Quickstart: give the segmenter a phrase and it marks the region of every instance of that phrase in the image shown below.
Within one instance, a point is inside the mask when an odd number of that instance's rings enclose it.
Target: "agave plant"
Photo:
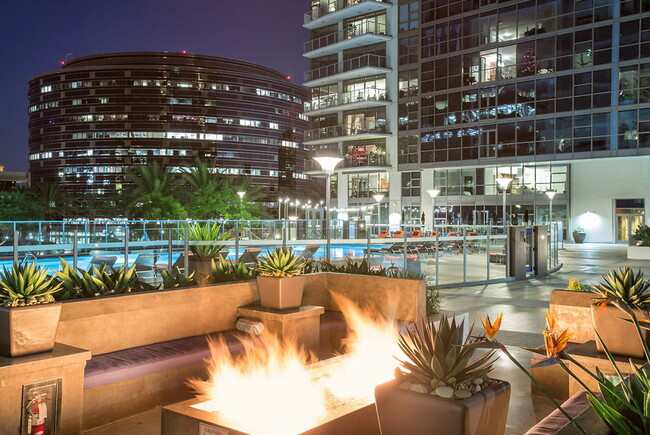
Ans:
[[[165,289],[181,288],[194,286],[198,284],[194,278],[194,271],[187,277],[184,276],[184,274],[178,272],[178,270],[162,270],[161,275],[163,282],[162,287]]]
[[[47,303],[55,301],[53,295],[62,289],[60,284],[56,281],[55,277],[49,275],[47,269],[42,268],[38,268],[32,263],[25,263],[21,264],[14,264],[10,269],[4,268],[0,273],[0,305],[12,307]]]
[[[596,296],[594,299],[596,303],[616,302],[620,301],[632,307],[647,308],[650,304],[650,282],[644,280],[642,271],[640,270],[635,274],[628,266],[615,271],[611,270],[606,276],[601,276],[603,281],[591,286],[591,290]]]
[[[639,241],[639,246],[650,246],[650,226],[643,224],[638,226],[635,230],[633,234],[634,239]]]
[[[472,329],[466,338],[463,337],[463,328],[464,322],[456,323],[455,319],[450,320],[443,314],[437,327],[433,322],[423,321],[421,329],[416,326],[412,329],[407,329],[405,333],[401,334],[398,343],[406,358],[399,361],[405,372],[400,371],[400,375],[419,383],[429,385],[434,389],[440,386],[449,386],[455,389],[468,385],[475,379],[484,379],[492,369],[496,358],[494,349],[472,360],[476,348],[467,346]]]
[[[151,290],[156,288],[148,284],[140,282],[135,271],[135,265],[131,267],[125,266],[116,269],[112,272],[108,271],[105,264],[98,267],[94,267],[88,271],[70,266],[65,260],[61,259],[61,271],[55,272],[64,290],[60,299],[88,298],[110,294],[119,294],[145,290]]]
[[[294,253],[292,248],[286,247],[278,247],[266,257],[260,257],[258,260],[257,271],[261,276],[278,277],[293,277],[301,274],[305,265],[305,261],[300,261]]]
[[[207,222],[206,224],[198,223],[188,226],[188,239],[195,242],[199,242],[202,244],[193,244],[189,247],[192,254],[199,258],[215,258],[219,256],[219,252],[223,249],[225,245],[217,242],[225,241],[231,239],[231,232],[225,232],[221,233],[221,226],[216,223]]]
[[[250,269],[243,263],[239,262],[235,263],[229,262],[220,257],[215,262],[213,259],[211,273],[206,277],[207,283],[219,283],[254,279],[256,273],[255,269]]]
[[[387,276],[387,270],[381,266],[375,269],[371,268],[367,260],[365,259],[360,262],[356,262],[346,259],[345,265],[337,266],[327,262],[322,263],[321,267],[324,272],[346,273],[353,274],[368,275]]]

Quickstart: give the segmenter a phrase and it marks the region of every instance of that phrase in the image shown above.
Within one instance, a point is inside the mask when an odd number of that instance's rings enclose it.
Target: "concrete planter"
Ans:
[[[256,277],[260,300],[260,304],[267,308],[282,310],[283,309],[296,308],[301,305],[304,286],[305,281],[304,276],[298,276],[282,278],[263,276]]]
[[[11,358],[16,357],[51,351],[54,345],[62,307],[62,303],[51,303],[24,307],[0,308],[0,355]]]
[[[580,244],[584,243],[587,234],[583,232],[578,232],[574,231],[572,234],[575,243]]]
[[[195,274],[195,278],[200,279],[204,276],[210,275],[212,266],[212,262],[216,259],[205,257],[197,257],[193,255],[188,255],[188,275],[194,272]]]
[[[467,435],[499,435],[504,434],[511,389],[510,384],[504,381],[479,392],[464,400],[448,399],[421,393],[400,389],[397,379],[375,387],[376,408],[382,435],[423,434]]]
[[[594,295],[590,292],[585,292],[569,290],[552,290],[551,294],[549,307],[551,312],[555,318],[558,330],[568,329],[573,335],[570,342],[581,343],[596,339],[593,328],[591,309]]]
[[[614,306],[606,304],[600,304],[591,306],[592,314],[593,326],[601,337],[610,352],[615,355],[619,355],[634,358],[645,358],[644,349],[635,326],[631,323],[624,320],[629,319],[628,315],[618,308]],[[642,329],[643,340],[650,345],[650,331]],[[642,310],[635,308],[635,315],[640,319],[645,318],[645,314]],[[604,348],[598,339],[596,341],[597,348],[599,352],[604,352]]]
[[[650,260],[650,246],[627,246],[627,258],[637,260]]]

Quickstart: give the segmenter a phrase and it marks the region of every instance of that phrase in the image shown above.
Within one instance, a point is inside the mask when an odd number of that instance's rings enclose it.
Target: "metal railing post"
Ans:
[[[184,250],[183,254],[184,260],[184,276],[186,279],[189,275],[189,242],[188,229],[186,226],[184,229]]]
[[[168,228],[168,261],[167,268],[171,273],[172,267],[172,261],[173,241],[173,230],[170,226],[170,228]]]
[[[510,277],[511,266],[510,249],[510,242],[509,244],[510,236],[510,232],[506,230],[505,235],[505,241],[504,239],[505,244],[506,264],[506,277]]]
[[[329,264],[330,261],[330,257],[331,237],[329,219],[327,219],[325,223],[326,229],[326,259]]]
[[[18,266],[18,253],[19,255],[18,249],[19,239],[19,235],[18,231],[15,230],[15,225],[14,223],[13,240],[13,262],[14,266]]]
[[[73,268],[76,270],[78,266],[78,232],[73,233]]]
[[[129,247],[129,228],[127,225],[125,228],[124,250],[124,265],[128,268]]]
[[[467,234],[466,230],[463,230],[464,233],[463,238],[463,282],[467,282]]]
[[[407,233],[408,232],[404,231],[403,242],[403,268],[406,272],[407,266],[407,259],[408,261],[407,252],[408,243],[407,238]]]
[[[439,249],[440,245],[439,240],[439,231],[436,231],[436,235],[435,238],[436,242],[435,251],[435,282],[437,286],[439,283]]]
[[[283,248],[286,248],[287,244],[287,231],[288,233],[287,226],[287,222],[283,220],[281,229],[282,233],[282,244]]]
[[[490,239],[491,234],[489,228],[488,228],[486,244],[487,265],[487,273],[486,278],[489,282],[490,278],[490,258],[491,238]]]
[[[235,221],[235,259],[239,259],[239,245],[240,239],[239,241],[240,236],[239,231],[239,221]]]
[[[367,244],[366,257],[368,261],[368,264],[370,261],[371,244],[371,240],[370,231],[366,231]]]

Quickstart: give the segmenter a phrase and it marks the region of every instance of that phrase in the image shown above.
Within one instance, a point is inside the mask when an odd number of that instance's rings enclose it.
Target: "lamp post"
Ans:
[[[503,227],[504,235],[506,232],[506,224],[507,226],[506,219],[506,193],[508,188],[513,180],[512,178],[500,177],[496,179],[498,184],[501,188],[503,193],[503,203],[502,207],[503,217]]]
[[[321,167],[326,176],[326,207],[325,220],[327,240],[327,244],[326,257],[329,262],[330,258],[330,252],[329,245],[330,243],[329,230],[330,208],[331,194],[330,190],[331,178],[336,167],[343,159],[338,157],[315,157],[314,159]]]
[[[552,226],[553,220],[553,201],[554,197],[557,193],[558,192],[551,190],[549,190],[545,192],[550,201],[549,218],[549,222]]]
[[[432,190],[427,190],[427,192],[430,196],[432,201],[432,206],[431,225],[432,231],[435,231],[435,198],[439,195],[441,191],[438,189],[430,189]]]
[[[281,220],[282,216],[282,206],[283,198],[280,197],[278,200],[278,220]]]

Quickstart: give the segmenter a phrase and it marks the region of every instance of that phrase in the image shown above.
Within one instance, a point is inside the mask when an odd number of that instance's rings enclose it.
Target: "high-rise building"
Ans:
[[[280,194],[303,195],[309,187],[304,167],[303,131],[307,124],[302,112],[307,93],[301,86],[293,84],[280,72],[253,63],[226,58],[184,53],[150,52],[127,52],[85,56],[66,62],[60,70],[37,76],[29,80],[29,158],[32,181],[59,183],[67,193],[111,194],[125,188],[125,175],[131,167],[157,161],[178,170],[198,158],[216,162],[217,169],[224,174],[250,177],[254,185],[262,185],[272,201]]]
[[[304,53],[313,62],[305,84],[313,89],[306,109],[312,123],[305,142],[313,153],[337,152],[347,163],[336,172],[338,208],[353,208],[374,203],[373,194],[384,194],[380,222],[418,224],[423,216],[428,227],[434,216],[439,223],[498,224],[503,222],[498,178],[511,178],[505,220],[512,222],[548,222],[551,205],[546,191],[554,191],[552,220],[562,222],[568,231],[584,227],[588,241],[626,242],[635,226],[647,221],[646,209],[650,201],[650,41],[650,5],[637,1],[589,0],[579,1],[557,0],[500,1],[492,0],[312,0],[303,25],[312,31]],[[368,220],[378,222],[377,206]],[[440,191],[433,202],[428,190]]]

